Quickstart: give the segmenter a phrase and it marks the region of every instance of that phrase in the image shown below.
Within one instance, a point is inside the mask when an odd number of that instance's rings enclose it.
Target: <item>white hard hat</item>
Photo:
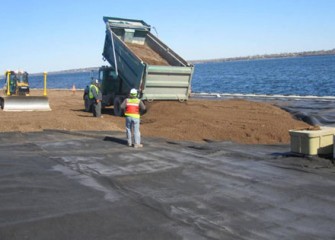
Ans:
[[[137,95],[137,90],[133,88],[133,89],[130,90],[130,94],[133,95]]]

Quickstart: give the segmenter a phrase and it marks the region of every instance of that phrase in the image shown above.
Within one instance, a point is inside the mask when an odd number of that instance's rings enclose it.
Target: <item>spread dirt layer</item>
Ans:
[[[230,141],[240,143],[275,144],[276,143],[290,143],[288,130],[292,129],[307,128],[311,126],[303,122],[293,119],[291,115],[285,111],[268,103],[263,103],[241,100],[223,100],[217,101],[192,99],[183,103],[175,101],[159,101],[147,104],[148,112],[142,116],[141,123],[141,132],[142,136],[160,137],[173,140],[181,140],[200,141],[207,140]],[[48,93],[50,106],[53,111],[47,112],[5,112],[0,109],[0,117],[2,120],[0,127],[0,132],[17,131],[27,132],[32,131],[41,131],[45,129],[77,130],[112,131],[124,131],[125,118],[121,117],[117,117],[113,115],[113,108],[107,108],[102,111],[103,118],[94,118],[91,113],[84,112],[84,104],[82,99],[83,91],[78,91],[73,95],[70,90],[49,90]],[[42,91],[35,91],[30,95],[42,95]]]

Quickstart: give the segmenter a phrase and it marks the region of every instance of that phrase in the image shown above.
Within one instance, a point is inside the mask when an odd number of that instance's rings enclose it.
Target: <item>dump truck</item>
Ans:
[[[188,100],[191,90],[191,81],[194,70],[194,66],[190,64],[181,57],[155,36],[151,32],[151,26],[142,20],[108,17],[102,17],[106,27],[106,33],[102,57],[111,65],[103,66],[99,69],[99,79],[103,97],[102,106],[114,106],[114,114],[118,116],[122,115],[120,105],[124,99],[128,96],[130,89],[135,88],[139,93],[138,97],[144,101],[167,100],[172,100],[183,101]]]
[[[47,96],[30,96],[30,90],[28,77],[29,75],[26,71],[11,71],[9,70],[5,72],[5,83],[3,88],[5,97],[0,97],[0,104],[3,111],[49,111],[51,110]]]

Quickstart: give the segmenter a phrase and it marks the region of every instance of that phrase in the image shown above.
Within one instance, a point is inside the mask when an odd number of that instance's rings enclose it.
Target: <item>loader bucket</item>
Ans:
[[[10,97],[5,97],[3,103],[3,111],[51,111],[49,104],[48,98],[44,96],[8,96]]]

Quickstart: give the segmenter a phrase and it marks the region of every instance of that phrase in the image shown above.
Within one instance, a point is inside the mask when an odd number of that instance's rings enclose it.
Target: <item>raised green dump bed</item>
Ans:
[[[151,28],[148,24],[141,20],[128,19],[108,17],[103,18],[106,25],[106,34],[103,52],[103,57],[112,65],[100,68],[100,77],[102,81],[103,89],[104,101],[113,104],[120,102],[119,98],[126,97],[131,88],[139,89],[141,99],[150,101],[155,100],[176,100],[183,101],[188,99],[190,92],[191,81],[194,67],[187,62],[150,32]]]

